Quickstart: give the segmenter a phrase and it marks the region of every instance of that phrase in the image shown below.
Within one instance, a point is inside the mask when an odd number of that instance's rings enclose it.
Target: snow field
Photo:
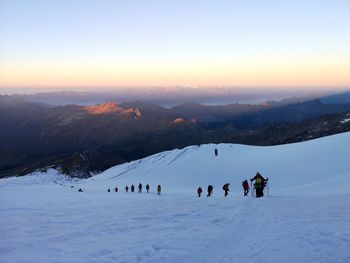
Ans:
[[[17,177],[0,180],[0,262],[128,262],[288,262],[332,262],[341,263],[350,262],[350,161],[350,132],[301,143],[270,147],[258,147],[226,144],[194,146],[179,150],[164,152],[133,162],[117,166],[87,180],[73,180],[65,177],[53,169],[45,173],[36,173],[23,177]],[[254,176],[258,170],[270,180],[270,195],[264,198],[242,197],[241,181]],[[151,193],[125,193],[122,188],[133,183],[137,189],[138,182],[151,185]],[[231,183],[231,191],[227,199],[223,197],[222,185],[227,182]],[[212,198],[205,197],[207,184],[214,184],[214,194]],[[196,197],[197,186],[203,186],[203,198]],[[162,196],[155,195],[157,184],[162,184]],[[219,149],[219,157],[214,156],[214,148]],[[116,185],[119,189],[118,193],[112,192]],[[83,193],[76,192],[81,186]]]
[[[258,199],[251,197],[238,197],[231,195],[226,198],[217,195],[212,198],[167,194],[160,195],[140,193],[80,193],[58,185],[51,185],[45,188],[42,185],[28,189],[20,187],[21,194],[15,198],[11,189],[2,192],[1,219],[0,231],[2,238],[0,244],[1,262],[243,262],[348,262],[350,255],[350,209],[349,196],[301,196],[273,197]]]

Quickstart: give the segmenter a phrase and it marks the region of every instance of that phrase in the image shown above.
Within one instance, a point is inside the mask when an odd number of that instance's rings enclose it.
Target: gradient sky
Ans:
[[[298,0],[284,1],[245,0],[239,1],[202,0],[198,1],[168,0],[125,0],[121,1],[57,0],[48,1],[16,0],[0,0],[0,87],[7,88],[46,87],[73,87],[168,86],[184,85],[197,86],[285,86],[306,87],[326,86],[330,87],[343,86],[350,86],[350,0],[307,1]]]

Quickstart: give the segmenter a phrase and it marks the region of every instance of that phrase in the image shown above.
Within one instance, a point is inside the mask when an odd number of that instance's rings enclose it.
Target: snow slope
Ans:
[[[228,144],[192,146],[179,150],[164,152],[133,162],[113,167],[83,183],[84,187],[93,191],[101,191],[116,185],[123,187],[132,183],[136,185],[140,182],[144,184],[148,183],[154,187],[159,183],[167,192],[176,193],[183,192],[192,193],[199,185],[204,186],[212,184],[217,190],[221,190],[222,185],[227,182],[231,183],[231,188],[236,194],[241,194],[241,182],[245,179],[252,178],[258,171],[270,179],[270,193],[285,194],[281,188],[297,186],[323,181],[328,179],[333,180],[338,184],[346,184],[346,187],[340,185],[326,184],[322,191],[325,195],[332,189],[331,193],[343,194],[349,192],[349,180],[343,180],[350,174],[350,132],[305,142],[271,147],[252,146]],[[216,158],[213,151],[216,147],[219,153]],[[297,191],[293,194],[307,193],[306,191]],[[321,192],[314,189],[316,194],[320,194]],[[312,190],[307,194],[312,194]]]
[[[350,132],[306,142],[272,147],[258,147],[226,144],[194,146],[183,149],[160,153],[144,159],[114,167],[90,179],[74,181],[50,169],[47,174],[36,173],[26,176],[0,180],[0,262],[205,262],[350,262],[350,171]],[[265,198],[242,197],[241,180],[254,176],[257,170],[270,180],[270,195]],[[121,190],[127,184],[134,183],[136,187],[139,182],[151,184],[152,193],[106,192],[107,188],[113,188],[117,185]],[[213,198],[197,198],[194,191],[200,184],[204,189],[208,183],[215,185]],[[221,186],[230,181],[232,190],[227,198],[223,197]],[[162,184],[163,191],[161,196],[154,194],[156,184]],[[214,156],[214,148],[219,148],[219,157]],[[76,192],[79,187],[84,189],[83,193]]]

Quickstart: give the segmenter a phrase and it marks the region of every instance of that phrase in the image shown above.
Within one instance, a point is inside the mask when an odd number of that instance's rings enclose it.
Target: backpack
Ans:
[[[258,185],[262,185],[263,181],[261,177],[257,177],[256,180],[256,184]]]

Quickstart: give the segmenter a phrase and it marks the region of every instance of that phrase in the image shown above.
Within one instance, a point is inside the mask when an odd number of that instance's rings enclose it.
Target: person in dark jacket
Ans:
[[[114,191],[115,189],[115,192],[118,192],[118,187],[115,187]]]
[[[201,194],[203,191],[201,187],[198,187],[197,191],[198,197],[201,197]]]
[[[225,185],[224,183],[223,189],[225,193],[224,196],[226,197],[228,195],[229,189],[229,185],[231,184],[227,183]]]
[[[148,183],[146,186],[146,190],[148,194],[149,193],[150,187]]]
[[[157,194],[160,195],[161,193],[161,185],[158,185],[157,188]]]
[[[132,193],[133,192],[135,191],[135,188],[133,184],[132,184],[130,188]]]
[[[125,188],[126,193],[127,192],[129,191],[129,187],[127,185]]]
[[[110,191],[109,187],[107,191],[110,192]]]
[[[138,192],[141,193],[142,191],[142,185],[143,184],[139,183],[138,188]]]
[[[213,186],[212,185],[208,185],[207,192],[208,192],[207,197],[210,197],[212,195],[213,191]]]
[[[244,190],[244,196],[247,196],[249,192],[250,186],[249,188],[249,184],[247,180],[245,180],[242,182],[242,186]]]
[[[256,197],[263,197],[264,193],[264,189],[268,180],[268,178],[265,179],[258,171],[256,175],[254,178],[250,179],[250,181],[254,181],[255,180],[254,186],[256,191]]]

